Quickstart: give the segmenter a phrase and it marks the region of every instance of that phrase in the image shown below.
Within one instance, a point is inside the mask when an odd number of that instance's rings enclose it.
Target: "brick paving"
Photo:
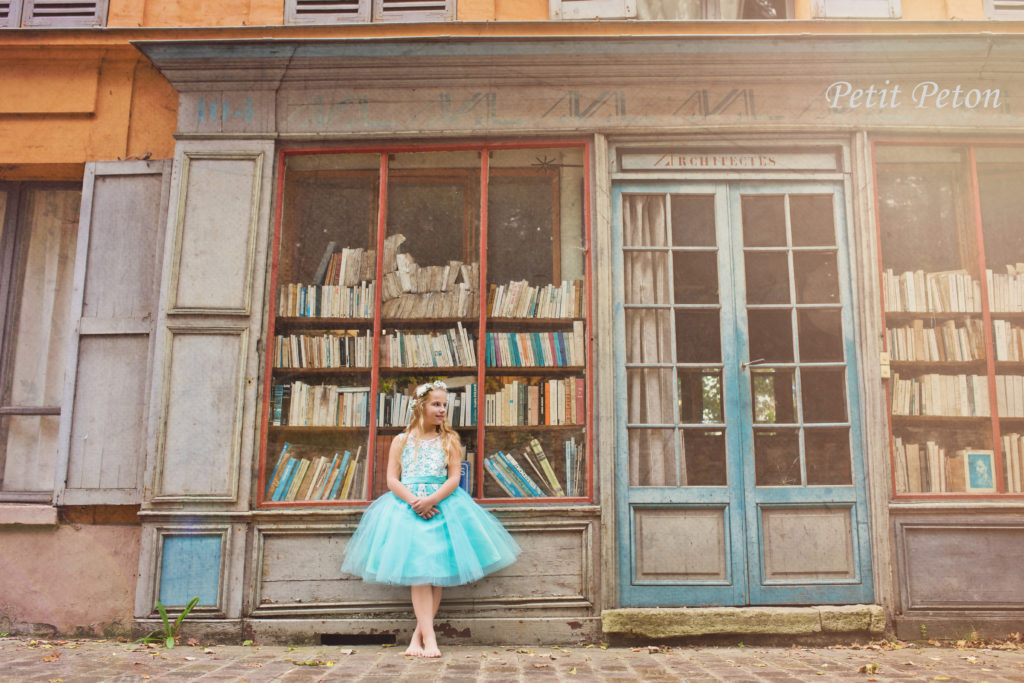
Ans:
[[[597,682],[601,683],[674,682],[893,681],[965,681],[973,683],[1024,682],[1024,649],[1004,649],[1000,646],[963,649],[914,644],[896,649],[879,649],[871,644],[821,647],[672,646],[622,647],[578,646],[574,647],[442,646],[443,656],[435,661],[404,656],[402,647],[373,645],[349,646],[180,646],[170,650],[110,640],[37,640],[21,637],[0,638],[0,682],[76,683],[145,681],[262,682],[274,681],[303,683],[308,681],[490,683]]]

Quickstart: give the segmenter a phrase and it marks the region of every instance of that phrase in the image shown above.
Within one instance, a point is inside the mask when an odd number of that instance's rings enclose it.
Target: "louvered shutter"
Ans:
[[[323,24],[357,22],[368,22],[370,18],[370,0],[286,0],[286,22],[290,24]]]
[[[637,0],[549,0],[549,14],[551,19],[558,20],[611,19],[634,18],[637,14]]]
[[[856,18],[895,19],[901,17],[901,7],[900,0],[813,0],[813,17],[821,18],[852,19]]]
[[[419,22],[426,21],[442,21],[454,19],[454,2],[450,0],[374,0],[373,21]]]
[[[106,23],[108,0],[23,0],[23,8],[21,25],[25,27],[85,27],[104,26]]]
[[[21,8],[22,0],[0,0],[0,28],[20,27]]]
[[[991,19],[1012,20],[1024,20],[1024,0],[985,0],[985,5],[986,17]]]

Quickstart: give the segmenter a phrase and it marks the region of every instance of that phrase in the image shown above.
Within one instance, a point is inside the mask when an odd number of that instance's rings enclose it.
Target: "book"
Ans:
[[[328,464],[328,458],[322,455],[317,457],[310,469],[312,475],[309,479],[309,485],[303,489],[300,493],[302,500],[315,500],[315,495],[322,485],[323,479],[326,475],[326,468]]]
[[[270,499],[277,487],[283,474],[286,463],[290,456],[287,455],[291,445],[290,443],[285,442],[280,453],[273,471],[269,479],[265,490],[264,497]]]
[[[329,241],[326,247],[320,263],[317,268],[313,277],[313,282],[318,285],[323,285],[325,280],[327,269],[332,257],[335,252],[337,245],[335,241]]]
[[[540,443],[536,438],[532,438],[529,443],[529,447],[540,466],[556,496],[565,496],[565,491],[562,487],[546,455]]]
[[[533,480],[511,454],[499,451],[493,456],[503,461],[506,465],[509,473],[519,487],[529,495],[535,497],[543,497],[544,493],[534,480]]]
[[[358,463],[361,450],[361,445],[350,462],[347,469],[339,494],[339,499],[349,499],[352,490],[355,473]],[[355,485],[358,487],[358,483]]]
[[[294,470],[300,459],[293,458],[289,458],[282,476],[275,490],[271,500],[275,501],[279,501],[284,499],[285,494],[289,487]]]
[[[459,487],[463,489],[466,493],[472,496],[473,482],[473,465],[472,461],[464,460],[460,464],[460,474]]]
[[[293,474],[290,484],[284,495],[284,500],[292,501],[296,500],[296,495],[304,480],[310,464],[309,459],[301,458],[298,462]]]
[[[523,492],[508,478],[504,472],[499,469],[494,460],[492,455],[483,460],[485,469],[492,477],[502,490],[510,497],[524,497]]]

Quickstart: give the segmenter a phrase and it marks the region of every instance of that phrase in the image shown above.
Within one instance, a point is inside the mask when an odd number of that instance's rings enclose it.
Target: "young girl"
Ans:
[[[459,437],[446,419],[447,386],[440,380],[417,387],[410,422],[406,430],[392,441],[387,464],[387,481],[390,491],[369,505],[346,549],[342,570],[372,582],[411,586],[411,599],[417,623],[406,655],[440,657],[433,625],[443,587],[469,583],[512,563],[521,549],[495,517],[475,503],[459,486],[461,454]]]

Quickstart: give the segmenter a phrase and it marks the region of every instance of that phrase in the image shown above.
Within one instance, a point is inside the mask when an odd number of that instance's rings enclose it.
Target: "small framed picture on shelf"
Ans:
[[[966,470],[965,475],[966,491],[972,493],[990,493],[995,492],[994,452],[990,450],[967,450],[964,462]]]

